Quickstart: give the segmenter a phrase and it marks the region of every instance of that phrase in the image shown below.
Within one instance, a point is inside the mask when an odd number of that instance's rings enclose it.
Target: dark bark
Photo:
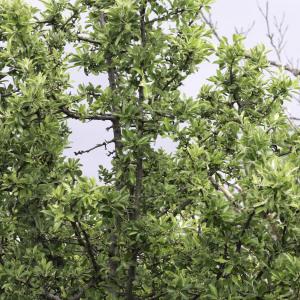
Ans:
[[[142,150],[138,148],[136,155],[136,180],[134,190],[134,201],[133,206],[132,213],[130,217],[133,222],[138,219],[141,212],[142,200],[143,173],[143,154]],[[134,287],[133,283],[135,279],[136,275],[137,259],[139,248],[136,243],[131,247],[130,252],[131,260],[127,275],[127,280],[126,299],[129,300],[135,299],[134,292]],[[145,100],[144,90],[143,86],[139,86],[138,91],[138,102],[137,102],[139,113],[139,117],[136,122],[137,134],[139,138],[143,138],[143,104]],[[141,45],[144,49],[146,45],[146,36],[145,17],[146,3],[142,3],[140,10],[140,25]],[[142,61],[141,68],[144,72],[145,66]]]
[[[116,276],[116,271],[118,267],[118,263],[115,259],[118,255],[118,245],[117,232],[120,226],[120,219],[117,215],[115,218],[115,224],[111,231],[109,252],[108,254],[109,258],[110,276],[114,280]],[[122,136],[120,121],[118,117],[115,117],[112,123],[113,134],[114,138],[115,150],[115,159],[119,158],[122,151],[122,144],[121,140]],[[107,52],[105,60],[108,67],[108,72],[107,70],[108,75],[109,85],[113,93],[117,93],[117,76],[115,67],[113,65],[112,57],[111,53]],[[100,14],[100,25],[105,27],[106,20],[105,15],[102,11]],[[122,187],[122,183],[120,181],[116,181],[115,186],[117,191],[120,191]],[[112,112],[117,113],[119,109],[112,104]]]
[[[240,235],[239,241],[237,243],[236,247],[236,251],[240,253],[242,244],[242,241],[241,240],[246,231],[250,226],[251,221],[255,214],[255,210],[254,210],[249,214],[248,218],[245,223],[243,227],[242,231]]]
[[[79,244],[80,245],[84,248],[91,263],[95,274],[94,278],[95,277],[99,277],[99,274],[100,268],[96,260],[94,253],[93,248],[90,242],[89,237],[85,230],[83,229],[82,228],[80,224],[78,226],[78,222],[71,222],[74,232]],[[83,238],[82,236],[83,233]]]

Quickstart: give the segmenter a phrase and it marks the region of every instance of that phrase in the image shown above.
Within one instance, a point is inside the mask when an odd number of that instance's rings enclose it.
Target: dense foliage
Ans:
[[[210,8],[211,0],[80,0],[76,1],[58,0],[45,1],[45,10],[40,13],[19,0],[0,0],[0,218],[0,299],[235,299],[299,299],[300,295],[299,141],[299,133],[289,122],[283,110],[283,104],[297,88],[297,84],[281,71],[270,68],[264,47],[258,46],[250,50],[244,49],[242,36],[235,35],[231,42],[224,38],[218,46],[213,45],[209,30],[201,18],[201,12]],[[99,182],[81,175],[79,160],[63,158],[62,152],[68,143],[69,130],[66,121],[71,118],[85,121],[98,119],[100,127],[110,121],[114,148],[111,171],[99,166]],[[201,67],[201,62],[208,59],[219,67],[207,85],[199,85],[199,95],[194,99],[185,97],[178,91],[184,79]],[[69,73],[75,67],[81,67],[87,75],[107,74],[109,85],[81,84],[76,92],[70,93]],[[153,143],[159,136],[172,138],[179,146],[174,154],[154,149]]]

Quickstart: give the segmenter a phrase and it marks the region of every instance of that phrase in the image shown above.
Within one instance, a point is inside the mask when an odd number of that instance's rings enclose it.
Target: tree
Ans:
[[[212,5],[210,0],[135,1],[79,0],[74,4],[64,0],[45,1],[46,8],[40,15],[20,0],[0,0],[1,77],[0,186],[1,190],[0,215],[0,267],[1,299],[299,299],[300,260],[299,255],[299,133],[290,123],[281,106],[299,86],[281,70],[273,71],[266,56],[266,49],[261,45],[249,50],[243,46],[243,36],[234,35],[232,41],[222,38],[218,47],[211,44],[211,32],[200,15]],[[67,144],[69,130],[66,122],[70,117],[84,122],[88,120],[110,121],[114,139],[94,146],[99,147],[112,143],[114,147],[111,171],[99,166],[100,184],[81,175],[79,160],[65,159],[61,153]],[[178,90],[184,79],[198,68],[202,61],[209,59],[215,55],[218,69],[208,84],[199,86],[199,94],[195,99],[183,97]],[[76,95],[68,92],[70,85],[67,70],[76,66],[83,68],[86,74],[107,74],[110,87],[104,88],[100,85],[80,85]],[[170,137],[178,143],[176,154],[170,154],[152,147],[158,136]],[[76,52],[68,52],[65,45],[71,45]]]

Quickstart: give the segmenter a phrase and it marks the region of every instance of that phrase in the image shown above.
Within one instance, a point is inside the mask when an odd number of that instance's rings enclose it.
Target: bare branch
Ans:
[[[217,25],[212,19],[212,17],[210,13],[209,13],[207,17],[202,11],[199,11],[200,15],[204,21],[210,28],[213,34],[219,42],[221,41],[221,37],[217,31]]]
[[[191,21],[187,24],[190,26],[192,26],[194,23],[196,19],[200,14],[202,10],[203,6],[204,5],[200,5],[196,13],[195,14],[194,19],[190,20]]]
[[[116,154],[116,153],[115,149],[114,151],[109,151],[108,153],[108,157],[112,156],[112,155]]]
[[[269,60],[270,65],[280,68],[282,68],[297,77],[298,76],[300,75],[300,69],[294,68],[289,65],[284,65],[276,62],[272,60]]]
[[[279,35],[278,40],[277,39],[278,46],[281,52],[282,52],[286,45],[286,43],[285,39],[288,29],[288,25],[285,25],[285,14],[283,14],[281,19],[280,22],[278,21],[277,17],[274,17],[274,25],[277,30],[277,31]]]
[[[81,155],[85,153],[88,153],[96,149],[104,146],[106,151],[107,149],[107,145],[113,142],[114,142],[114,138],[113,140],[103,142],[103,143],[95,145],[95,146],[86,150],[80,150],[76,152],[74,152],[75,155],[78,156],[76,155]]]
[[[112,129],[113,129],[113,125],[109,126],[106,128],[106,131],[108,131]]]
[[[285,16],[283,15],[280,22],[275,16],[274,21],[274,25],[276,29],[278,34],[278,38],[276,42],[275,40],[275,36],[271,29],[269,14],[269,3],[267,0],[265,7],[265,9],[262,9],[259,5],[258,8],[265,21],[267,30],[267,36],[273,49],[274,50],[279,61],[280,63],[282,60],[282,52],[285,46],[286,42],[285,43],[285,38],[288,27],[289,26],[285,26]]]
[[[290,120],[299,121],[300,121],[300,118],[296,117],[290,117]]]
[[[286,57],[286,58],[288,65],[294,69],[299,69],[300,58],[299,60],[299,58],[295,60],[297,61],[295,63],[293,58]]]
[[[300,70],[299,68],[295,68],[289,65],[285,65],[272,60],[269,60],[269,64],[272,66],[284,69],[284,70],[289,72],[296,77],[300,75]],[[213,34],[219,42],[221,41],[221,37],[217,31],[216,29],[216,25],[214,23],[210,14],[209,13],[209,17],[206,17],[201,11],[200,13],[204,21],[210,28]],[[246,53],[245,58],[251,59],[251,55]]]
[[[247,27],[249,28],[244,29],[242,26],[239,30],[236,26],[235,29],[236,34],[245,35],[243,36],[248,36],[248,35],[252,29],[253,29],[255,25],[255,21],[254,21]]]

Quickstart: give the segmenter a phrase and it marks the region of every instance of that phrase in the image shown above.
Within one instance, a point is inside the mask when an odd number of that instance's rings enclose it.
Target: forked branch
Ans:
[[[275,40],[275,34],[272,32],[271,28],[271,24],[269,14],[269,2],[267,1],[265,5],[265,9],[262,9],[259,5],[258,8],[265,21],[266,26],[267,30],[267,36],[272,47],[276,54],[278,60],[281,62],[282,58],[282,52],[286,44],[285,38],[288,28],[288,27],[285,23],[285,16],[284,14],[279,22],[275,16],[274,20],[274,24],[277,31],[277,40]]]

